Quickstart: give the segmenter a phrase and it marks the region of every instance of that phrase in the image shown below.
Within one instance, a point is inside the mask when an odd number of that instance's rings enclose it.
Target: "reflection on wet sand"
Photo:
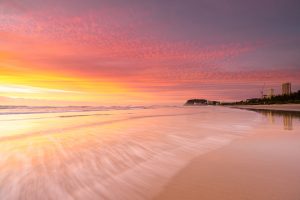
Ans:
[[[109,199],[113,200],[126,199],[150,199],[161,190],[168,180],[195,157],[220,148],[230,143],[234,140],[246,136],[259,121],[255,113],[224,108],[207,108],[132,110],[130,114],[126,111],[109,111],[109,115],[95,115],[87,116],[82,114],[70,117],[53,117],[57,114],[42,114],[18,116],[0,116],[0,199],[11,200],[20,199],[24,200],[47,199],[85,199]],[[15,121],[7,121],[10,117]],[[30,118],[30,120],[23,120],[23,118]],[[106,114],[102,112],[98,114]]]
[[[127,111],[123,110],[94,112],[68,113],[60,114],[54,113],[15,115],[0,115],[0,199],[11,200],[20,199],[24,200],[47,199],[51,200],[62,199],[82,199],[86,200],[101,199],[117,200],[122,199],[151,199],[158,194],[171,178],[197,157],[224,147],[239,139],[245,138],[256,132],[261,125],[265,125],[264,117],[254,112],[222,107],[208,107],[143,109]],[[291,122],[297,116],[268,111],[261,113],[269,118],[274,125],[264,127],[263,131],[280,132],[277,127],[278,117],[284,117],[284,123],[290,132],[296,132],[299,125],[298,121]]]
[[[283,126],[284,130],[293,130],[293,120],[297,118],[298,119],[300,119],[300,112],[288,111],[269,110],[258,110],[250,109],[256,112],[260,113],[267,117],[268,120],[270,124],[274,124],[276,123],[276,119],[274,118],[280,118],[282,121]]]
[[[293,128],[293,119],[292,115],[284,115],[283,118],[284,129],[287,130],[292,130]]]

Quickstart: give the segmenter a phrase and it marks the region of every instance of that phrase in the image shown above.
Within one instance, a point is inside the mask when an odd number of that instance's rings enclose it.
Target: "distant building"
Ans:
[[[272,98],[274,95],[274,89],[272,88],[270,89],[269,89],[267,94],[267,98]]]
[[[291,83],[283,83],[282,86],[282,95],[290,95],[291,93]]]

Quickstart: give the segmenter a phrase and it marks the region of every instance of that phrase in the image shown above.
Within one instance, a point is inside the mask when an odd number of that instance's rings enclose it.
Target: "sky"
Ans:
[[[189,98],[204,98],[212,100],[229,101],[240,100],[259,96],[262,89],[266,92],[273,87],[276,94],[281,94],[281,83],[291,82],[293,91],[300,90],[300,2],[291,0],[255,0],[251,1],[229,0],[150,0],[0,0],[0,105],[125,105],[182,104]]]

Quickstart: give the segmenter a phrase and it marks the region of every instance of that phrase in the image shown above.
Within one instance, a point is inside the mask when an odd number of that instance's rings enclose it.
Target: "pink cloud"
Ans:
[[[3,59],[0,68],[9,63],[17,64],[21,63],[25,66],[17,66],[28,73],[36,70],[40,70],[60,72],[72,76],[78,76],[88,78],[95,82],[104,77],[117,82],[121,82],[137,90],[174,96],[183,96],[197,92],[202,91],[208,96],[215,97],[217,93],[224,96],[228,95],[221,90],[228,91],[222,84],[238,85],[236,88],[230,88],[234,97],[234,92],[239,93],[248,82],[254,92],[255,84],[265,82],[273,84],[278,84],[283,81],[292,81],[299,86],[300,68],[286,70],[285,68],[273,69],[269,65],[254,70],[249,67],[238,70],[239,62],[233,62],[239,58],[257,51],[270,41],[258,40],[225,41],[209,45],[203,43],[207,36],[199,36],[199,40],[186,38],[182,39],[175,39],[168,35],[172,32],[169,25],[153,19],[155,13],[134,6],[124,9],[107,4],[96,9],[90,8],[82,12],[73,12],[49,1],[44,2],[47,6],[38,5],[33,9],[19,1],[5,1],[0,6],[4,10],[10,10],[0,15],[0,51],[10,54],[10,58]],[[210,84],[214,86],[209,91],[201,88],[201,84]]]

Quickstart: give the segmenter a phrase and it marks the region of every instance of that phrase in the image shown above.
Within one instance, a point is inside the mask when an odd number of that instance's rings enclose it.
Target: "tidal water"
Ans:
[[[264,111],[258,112],[220,107],[203,106],[203,107],[130,107],[123,108],[117,107],[104,108],[96,107],[66,107],[62,108],[44,107],[0,107],[0,199],[10,200],[71,199],[110,199],[115,200],[126,199],[130,200],[139,199],[150,199],[160,192],[168,181],[194,158],[231,144],[235,140],[249,137],[258,130],[274,131],[280,134],[299,134],[300,128],[299,114]]]

